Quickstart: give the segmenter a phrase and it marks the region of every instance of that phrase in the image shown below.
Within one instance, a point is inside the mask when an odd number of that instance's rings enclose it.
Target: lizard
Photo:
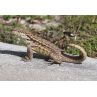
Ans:
[[[67,45],[75,48],[79,50],[80,50],[80,55],[77,56],[63,53],[63,50],[56,46],[56,45],[45,39],[41,39],[43,38],[36,36],[38,35],[33,35],[29,30],[25,29],[19,30],[21,29],[17,30],[19,29],[14,29],[13,31],[12,29],[12,34],[13,34],[15,35],[26,39],[28,43],[27,48],[27,53],[25,58],[29,60],[32,60],[33,56],[33,51],[34,51],[40,54],[47,56],[51,59],[52,59],[54,63],[61,64],[62,62],[66,62],[79,64],[81,63],[86,59],[87,55],[86,50],[85,52],[84,48],[80,47],[79,45],[73,44],[69,44]]]

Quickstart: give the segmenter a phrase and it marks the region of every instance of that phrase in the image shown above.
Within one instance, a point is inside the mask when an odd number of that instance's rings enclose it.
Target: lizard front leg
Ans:
[[[26,54],[23,59],[23,61],[31,61],[33,57],[33,52],[31,46],[31,44],[28,44],[27,46],[27,50]]]

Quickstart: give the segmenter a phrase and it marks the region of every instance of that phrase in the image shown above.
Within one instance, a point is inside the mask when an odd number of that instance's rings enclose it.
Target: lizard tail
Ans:
[[[85,52],[84,48],[80,47],[79,45],[73,44],[69,44],[70,47],[73,47],[79,50],[80,50],[80,55],[77,56],[73,55],[67,54],[62,53],[63,57],[63,61],[66,62],[75,63],[79,64],[77,63],[82,63],[82,61],[84,61],[86,59],[87,55],[86,50]]]

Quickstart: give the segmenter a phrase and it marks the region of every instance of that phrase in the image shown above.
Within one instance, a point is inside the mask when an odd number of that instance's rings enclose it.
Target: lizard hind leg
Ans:
[[[53,52],[50,56],[53,61],[53,63],[57,64],[61,64],[62,63],[62,59],[60,54],[56,55],[58,54],[55,55]]]

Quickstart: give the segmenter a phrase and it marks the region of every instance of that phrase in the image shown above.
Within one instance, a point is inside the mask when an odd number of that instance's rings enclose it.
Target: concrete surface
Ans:
[[[81,81],[85,80],[87,81],[94,80],[92,81],[97,80],[97,59],[89,58],[88,58],[81,64],[66,63],[62,63],[60,67],[58,64],[56,64],[49,66],[50,64],[50,62],[45,61],[43,56],[37,55],[39,54],[34,54],[34,57],[32,61],[30,62],[25,62],[21,60],[21,56],[23,56],[24,55],[26,51],[26,47],[20,46],[9,44],[4,43],[0,42],[0,80],[4,80],[9,81],[9,80],[14,81],[22,80],[23,81],[27,80],[29,81],[36,80],[34,81],[43,80],[47,81],[52,80],[50,81],[55,80],[55,81],[62,80],[71,80],[75,81],[77,80]]]

